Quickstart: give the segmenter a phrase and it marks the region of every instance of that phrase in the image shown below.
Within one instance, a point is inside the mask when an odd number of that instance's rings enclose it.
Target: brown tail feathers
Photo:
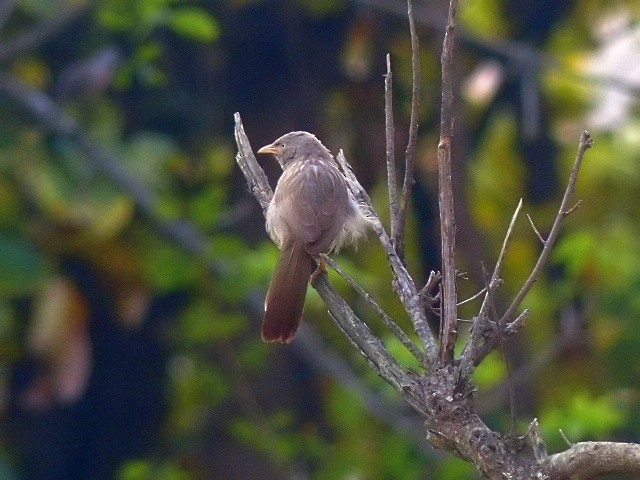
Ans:
[[[282,247],[273,277],[266,297],[264,318],[262,326],[262,340],[267,341],[273,341],[287,343],[292,340],[300,324],[309,279],[314,267],[313,259],[301,244],[292,242]]]

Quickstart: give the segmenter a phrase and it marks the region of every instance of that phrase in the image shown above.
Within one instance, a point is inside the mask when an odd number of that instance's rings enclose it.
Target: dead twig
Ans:
[[[536,282],[548,260],[552,248],[557,238],[564,220],[575,208],[569,209],[569,203],[575,191],[577,181],[579,172],[585,153],[592,146],[593,142],[589,133],[585,130],[581,135],[575,162],[572,168],[568,182],[561,203],[550,232],[546,240],[542,251],[528,278],[503,315],[500,321],[501,324],[505,325],[509,323],[523,300]]]
[[[412,0],[407,0],[407,4],[412,54],[411,60],[412,70],[412,92],[411,109],[409,129],[409,135],[405,155],[405,167],[402,197],[392,231],[393,244],[400,259],[404,264],[405,258],[406,217],[412,190],[415,182],[413,174],[414,168],[417,138],[418,121],[420,104],[420,73],[419,42],[415,26],[413,11]]]
[[[386,57],[387,71],[385,77],[385,120],[386,154],[386,160],[390,214],[391,238],[396,238],[396,234],[398,210],[397,185],[395,158],[395,130],[393,118],[393,80],[391,68],[390,53]]]
[[[426,360],[424,354],[408,336],[402,329],[382,308],[365,289],[361,286],[350,276],[329,256],[325,254],[321,254],[321,258],[348,283],[349,283],[364,300],[372,306],[383,322],[396,337],[411,353],[421,365],[426,365]]]
[[[526,215],[533,230],[543,246],[546,242],[546,241],[542,236],[539,231],[536,227],[530,215],[528,214]]]
[[[520,199],[511,219],[505,235],[501,249],[492,274],[486,286],[485,296],[479,312],[472,328],[472,333],[462,353],[461,368],[463,375],[470,375],[478,362],[477,358],[481,343],[486,343],[485,330],[487,329],[488,315],[488,309],[492,304],[492,297],[495,290],[501,283],[500,275],[505,256],[512,237],[514,227],[523,203]]]

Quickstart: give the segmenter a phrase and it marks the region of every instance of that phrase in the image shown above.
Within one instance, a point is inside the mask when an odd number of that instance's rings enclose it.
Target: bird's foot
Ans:
[[[323,274],[327,274],[327,267],[325,261],[321,258],[317,260],[317,266],[315,270],[311,275],[310,279],[310,283],[313,284],[316,282],[317,278]]]

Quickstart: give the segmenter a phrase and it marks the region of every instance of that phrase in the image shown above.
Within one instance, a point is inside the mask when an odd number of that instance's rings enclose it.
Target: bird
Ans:
[[[281,250],[265,301],[265,311],[261,332],[262,341],[288,343],[292,341],[300,324],[308,284],[312,276],[324,269],[323,262],[316,263],[319,255],[338,251],[343,245],[355,243],[366,233],[371,221],[363,205],[357,202],[349,188],[345,177],[339,169],[336,161],[328,149],[311,133],[303,131],[293,131],[282,136],[272,143],[259,149],[258,154],[273,154],[283,170],[266,213],[266,231]]]

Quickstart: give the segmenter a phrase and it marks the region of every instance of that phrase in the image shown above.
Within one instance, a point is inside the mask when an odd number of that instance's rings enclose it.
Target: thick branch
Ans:
[[[583,442],[574,445],[567,450],[563,452],[549,456],[543,466],[545,472],[552,480],[586,480],[613,474],[640,475],[640,445],[627,443],[603,442]]]
[[[441,361],[446,362],[452,361],[457,334],[457,308],[456,285],[455,250],[455,233],[454,200],[452,182],[451,150],[453,126],[453,81],[452,77],[453,53],[455,29],[455,19],[457,8],[457,0],[450,0],[448,21],[441,54],[442,73],[442,92],[440,138],[438,149],[439,181],[439,200],[441,239],[442,273],[441,324]]]
[[[259,203],[265,216],[270,201],[273,196],[273,192],[271,188],[265,173],[258,163],[254,155],[249,141],[244,129],[239,113],[235,113],[234,116],[235,127],[234,132],[238,150],[236,157],[236,161],[244,175],[251,193]]]

